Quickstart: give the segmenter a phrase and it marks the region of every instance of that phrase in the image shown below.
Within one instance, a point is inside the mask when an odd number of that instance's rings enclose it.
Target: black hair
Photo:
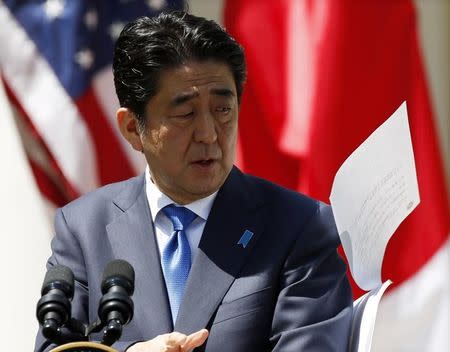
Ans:
[[[155,17],[141,17],[127,24],[122,31],[116,43],[113,64],[114,82],[117,95],[121,106],[128,108],[136,115],[141,128],[145,126],[145,107],[148,101],[157,93],[160,74],[164,70],[177,67],[190,61],[203,61],[212,60],[227,64],[232,72],[236,86],[238,101],[240,101],[246,76],[246,65],[243,48],[219,25],[214,21],[179,11],[164,12]]]

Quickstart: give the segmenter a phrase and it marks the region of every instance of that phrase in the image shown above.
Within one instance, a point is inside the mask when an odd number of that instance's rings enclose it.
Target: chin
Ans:
[[[207,197],[218,190],[222,184],[221,182],[216,182],[212,183],[208,182],[204,182],[201,184],[197,184],[191,186],[193,187],[190,187],[190,193],[197,196],[199,198],[198,199]]]
[[[197,196],[199,198],[203,198],[217,191],[223,184],[229,172],[225,172],[225,170],[221,169],[220,172],[215,172],[207,174],[198,175],[197,173],[190,174],[190,181],[188,186],[187,184],[186,190],[190,193]]]
[[[217,191],[220,187],[218,184],[217,186],[205,187],[200,187],[196,188],[193,194],[195,194],[200,198],[204,198],[208,196]]]

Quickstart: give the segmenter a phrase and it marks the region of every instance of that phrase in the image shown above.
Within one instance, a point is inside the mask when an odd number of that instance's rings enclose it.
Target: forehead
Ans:
[[[213,61],[207,61],[205,62],[190,62],[178,67],[165,70],[161,73],[159,81],[157,96],[165,96],[169,98],[181,93],[199,92],[206,91],[215,88],[227,88],[231,90],[235,93],[236,89],[234,79],[231,70],[227,64]]]

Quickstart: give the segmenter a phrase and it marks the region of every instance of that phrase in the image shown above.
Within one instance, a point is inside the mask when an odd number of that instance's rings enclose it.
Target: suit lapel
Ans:
[[[143,338],[148,338],[171,331],[173,327],[165,285],[161,268],[159,254],[148,204],[144,187],[144,178],[142,177],[138,190],[127,191],[122,193],[114,202],[124,213],[107,226],[107,232],[115,258],[126,259],[134,267],[136,276],[135,281],[135,290],[133,299],[136,304],[135,309],[140,311],[135,312],[134,323],[141,329]]]
[[[191,269],[182,302],[175,325],[175,330],[181,332],[189,334],[207,326],[209,321],[253,249],[263,228],[263,224],[258,216],[262,203],[255,194],[251,194],[248,186],[244,181],[244,177],[237,169],[233,169],[227,180],[219,192],[212,208],[199,245],[199,249]],[[246,229],[254,234],[246,247],[237,244]]]

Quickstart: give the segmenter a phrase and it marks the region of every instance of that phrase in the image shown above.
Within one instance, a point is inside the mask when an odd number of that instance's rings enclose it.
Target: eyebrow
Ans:
[[[233,91],[231,89],[225,88],[214,88],[212,89],[211,89],[210,93],[214,95],[222,96],[227,97],[232,97],[235,95]]]
[[[199,95],[198,91],[194,91],[196,92],[182,93],[181,93],[177,95],[170,101],[170,105],[174,107],[178,106],[190,100]]]
[[[170,101],[170,106],[175,107],[181,105],[186,102],[198,96],[199,96],[198,90],[194,92],[185,93],[181,93],[176,96]],[[226,97],[232,97],[236,94],[230,89],[226,88],[214,88],[210,90],[210,94]]]

